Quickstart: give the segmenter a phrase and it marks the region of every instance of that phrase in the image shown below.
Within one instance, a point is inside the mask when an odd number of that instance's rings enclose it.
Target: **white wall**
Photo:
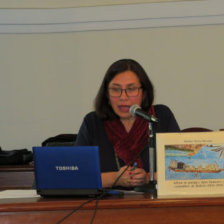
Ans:
[[[143,3],[147,3],[160,2],[158,3],[165,2],[170,2],[189,1],[193,1],[191,0],[74,0],[46,0],[42,1],[38,0],[1,0],[0,3],[0,8],[8,9],[11,8],[29,8],[27,9],[34,8],[63,8],[80,7],[93,6],[112,5],[133,4]]]
[[[156,98],[155,103],[167,104],[173,111],[181,127],[201,126],[213,129],[224,128],[223,120],[224,108],[222,96],[224,80],[223,72],[224,68],[223,60],[224,56],[224,25],[204,25],[200,26],[187,26],[115,30],[62,33],[24,34],[0,34],[0,57],[1,65],[0,88],[0,145],[3,149],[24,148],[30,149],[35,145],[39,145],[48,137],[63,133],[77,133],[84,115],[93,109],[93,101],[102,79],[106,70],[111,63],[118,59],[127,57],[135,59],[142,64],[155,86],[156,92]]]

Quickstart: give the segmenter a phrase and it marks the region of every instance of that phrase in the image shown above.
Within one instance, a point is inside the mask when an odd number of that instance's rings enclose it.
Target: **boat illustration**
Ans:
[[[175,172],[183,172],[200,173],[218,173],[222,171],[224,171],[224,169],[220,168],[218,164],[213,164],[215,163],[208,164],[204,166],[201,165],[197,166],[185,164],[186,163],[175,160],[171,160],[170,164],[168,168],[170,170],[171,170]]]

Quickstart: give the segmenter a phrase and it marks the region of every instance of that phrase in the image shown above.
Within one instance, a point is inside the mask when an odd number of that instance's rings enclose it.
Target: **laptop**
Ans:
[[[36,185],[36,189],[38,194],[42,196],[95,196],[103,193],[104,191],[102,188],[99,154],[98,146],[46,146],[44,147],[33,147],[34,164]]]

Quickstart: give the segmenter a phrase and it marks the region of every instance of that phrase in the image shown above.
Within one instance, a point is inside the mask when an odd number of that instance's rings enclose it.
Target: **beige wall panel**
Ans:
[[[53,8],[80,7],[93,6],[114,5],[131,4],[152,3],[172,2],[189,1],[195,1],[193,0],[74,0],[25,0],[1,0],[0,3],[0,8]],[[205,0],[200,0],[203,1]]]
[[[224,108],[223,100],[224,66],[223,60],[224,56],[224,25],[218,26],[197,26],[107,31],[54,34],[0,35],[0,55],[1,65],[0,98],[1,105],[0,110],[0,144],[3,149],[22,148],[30,149],[35,145],[40,145],[42,141],[49,137],[62,133],[77,133],[85,114],[93,109],[93,101],[105,72],[109,65],[116,60],[122,58],[134,58],[142,64],[155,86],[156,92],[155,103],[167,104],[174,112],[181,128],[196,126],[201,126],[214,129],[224,128],[223,120]]]

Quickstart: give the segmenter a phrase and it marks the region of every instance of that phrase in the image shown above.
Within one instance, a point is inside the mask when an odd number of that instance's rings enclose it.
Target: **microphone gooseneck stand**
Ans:
[[[142,186],[136,187],[135,186],[135,191],[142,192],[150,193],[154,195],[155,194],[156,196],[157,190],[156,185],[157,187],[157,181],[156,181],[154,176],[155,170],[155,148],[154,144],[155,140],[155,137],[153,129],[153,125],[152,121],[149,121],[149,136],[148,140],[149,154],[149,165],[150,179],[148,183]]]

